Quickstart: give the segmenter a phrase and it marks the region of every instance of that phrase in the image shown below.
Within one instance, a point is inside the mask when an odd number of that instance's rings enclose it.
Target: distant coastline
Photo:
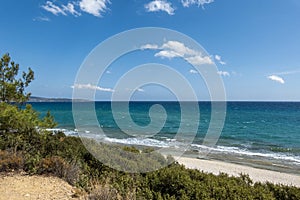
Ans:
[[[58,103],[65,102],[74,102],[72,101],[81,102],[89,102],[88,100],[80,99],[75,99],[75,100],[67,98],[54,98],[38,97],[32,96],[27,102],[31,103],[46,102],[52,103],[53,101],[53,103],[58,102]]]
[[[51,98],[37,97],[33,97],[35,96],[31,97],[30,98],[28,101],[29,102],[72,102],[72,99],[64,98]]]
[[[28,101],[29,103],[34,102],[70,102],[74,101],[72,98],[61,98],[43,97],[31,96],[29,100]],[[239,102],[248,103],[300,103],[300,101],[298,100],[291,100],[281,101],[263,100],[229,100],[224,102],[229,103],[229,102],[234,103],[241,103]],[[158,102],[156,103],[163,102],[179,102],[175,100],[158,100],[152,99],[154,100],[129,100],[132,102]],[[75,101],[80,102],[90,102],[94,100],[80,99],[76,99]],[[97,100],[93,102],[111,102],[110,100]],[[198,102],[219,102],[217,101],[201,100]],[[120,102],[127,102],[125,101],[117,101]],[[190,102],[188,101],[182,101],[185,102]]]

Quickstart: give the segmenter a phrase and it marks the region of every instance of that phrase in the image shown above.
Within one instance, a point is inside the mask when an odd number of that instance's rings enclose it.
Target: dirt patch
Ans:
[[[77,199],[79,198],[74,198],[75,188],[70,185],[66,182],[56,177],[46,176],[31,176],[24,174],[2,174],[0,177],[0,200],[17,200],[24,199],[33,200],[37,199],[44,200],[62,200]]]

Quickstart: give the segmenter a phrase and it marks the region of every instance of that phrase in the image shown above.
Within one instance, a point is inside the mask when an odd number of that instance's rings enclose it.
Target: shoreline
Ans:
[[[300,176],[281,172],[274,171],[263,169],[256,168],[243,165],[214,160],[209,160],[194,158],[184,157],[174,158],[178,163],[183,165],[187,168],[192,169],[197,169],[207,173],[211,173],[216,175],[220,174],[220,172],[228,174],[230,176],[238,176],[242,173],[244,174],[248,174],[251,179],[255,182],[261,182],[263,183],[268,182],[276,184],[281,184],[291,186],[295,186],[300,188]]]

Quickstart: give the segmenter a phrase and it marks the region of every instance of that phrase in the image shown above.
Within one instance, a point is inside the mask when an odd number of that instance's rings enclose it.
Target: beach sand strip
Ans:
[[[204,172],[208,173],[212,173],[218,175],[220,172],[225,173],[231,176],[238,176],[242,173],[244,174],[248,174],[251,179],[255,182],[261,182],[263,183],[268,181],[269,182],[276,184],[292,185],[300,188],[300,176],[291,174],[283,173],[275,171],[268,170],[255,168],[247,166],[219,161],[212,160],[208,160],[193,158],[181,157],[176,159],[179,164],[182,164],[188,168],[193,169],[197,169]]]

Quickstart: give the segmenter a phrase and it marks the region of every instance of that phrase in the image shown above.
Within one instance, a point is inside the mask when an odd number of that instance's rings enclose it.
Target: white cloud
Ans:
[[[114,90],[110,88],[105,88],[94,85],[88,84],[76,84],[73,86],[71,86],[71,88],[80,89],[84,89],[95,90],[107,92],[114,92]]]
[[[154,44],[148,44],[141,46],[141,50],[152,49],[158,49],[159,48],[158,45]]]
[[[133,92],[134,91],[141,92],[145,92],[145,90],[141,88],[134,89],[128,88],[124,89],[127,91]]]
[[[197,71],[193,69],[192,68],[189,72],[193,74],[197,74],[199,72]]]
[[[62,4],[62,8],[65,9],[63,10],[68,12],[75,16],[81,16],[81,13],[75,10],[74,4],[70,3],[68,3],[67,6],[63,5]]]
[[[81,13],[75,10],[75,7],[73,3],[68,3],[67,5],[63,5],[59,6],[54,4],[53,2],[49,1],[47,1],[46,4],[41,6],[43,9],[57,16],[60,14],[66,16],[67,16],[67,13],[69,13],[75,16],[80,16],[81,14]]]
[[[184,7],[188,7],[195,4],[198,5],[199,8],[201,6],[203,8],[205,4],[209,4],[214,2],[214,0],[181,0],[181,2]]]
[[[107,74],[111,74],[111,71],[107,70],[106,72]]]
[[[180,57],[184,59],[191,64],[197,66],[205,64],[213,64],[213,63],[212,59],[208,56],[203,55],[202,52],[194,50],[186,46],[182,43],[177,41],[167,41],[161,46],[160,46],[153,44],[147,44],[142,46],[141,49],[145,49],[145,47],[148,47],[148,49],[156,50],[160,50],[159,52],[155,54],[156,57],[167,58],[171,59],[172,58]]]
[[[227,75],[229,78],[230,74],[230,73],[226,71],[218,71],[217,73],[222,76],[226,77]]]
[[[83,11],[93,15],[97,17],[101,17],[101,14],[105,12],[107,9],[107,4],[111,3],[110,2],[109,0],[81,0],[79,3],[80,9]]]
[[[167,50],[163,50],[155,54],[155,57],[169,58],[170,59],[176,57],[182,57],[175,52],[176,51]]]
[[[218,61],[222,60],[221,59],[221,56],[217,55],[215,55],[215,59]]]
[[[100,17],[102,13],[104,13],[107,9],[107,4],[110,3],[109,0],[81,0],[76,3],[72,2],[73,3],[70,2],[66,5],[55,5],[52,1],[47,1],[44,5],[40,6],[45,10],[57,16],[61,14],[62,15],[66,16],[70,14],[74,16],[81,16],[80,12],[76,10],[75,6],[82,11],[91,14],[95,16]]]
[[[285,76],[292,75],[300,73],[300,70],[299,69],[295,69],[297,70],[286,71],[275,73],[272,74],[274,75],[267,76],[267,78],[273,81],[275,81],[279,83],[284,84],[285,82],[285,81],[282,77],[283,74]]]
[[[213,64],[213,63],[210,57],[208,56],[197,55],[195,56],[187,57],[185,58],[190,64],[199,66],[200,65],[209,64]]]
[[[222,59],[220,55],[215,55],[215,60],[217,61],[222,65],[226,65],[226,62],[222,61]]]
[[[222,61],[218,62],[222,65],[226,65],[226,62]]]
[[[33,21],[46,22],[52,21],[47,17],[43,17],[39,16],[41,17],[37,17],[33,19]]]
[[[271,75],[267,77],[269,79],[273,81],[275,81],[279,83],[284,84],[285,82],[283,78],[279,76],[275,75]]]
[[[54,2],[48,1],[47,0],[46,4],[41,6],[43,9],[55,15],[57,15],[61,14],[66,16],[67,15],[63,9],[64,8],[61,8],[53,3]]]
[[[174,51],[174,52],[179,55],[177,56],[184,57],[186,55],[196,55],[199,53],[187,47],[182,43],[177,41],[169,41],[167,42],[162,45],[162,49],[166,49],[170,51]]]
[[[174,15],[174,11],[175,9],[173,8],[171,3],[165,0],[155,0],[145,5],[145,9],[149,12],[153,12],[162,11],[166,12],[170,15]]]

